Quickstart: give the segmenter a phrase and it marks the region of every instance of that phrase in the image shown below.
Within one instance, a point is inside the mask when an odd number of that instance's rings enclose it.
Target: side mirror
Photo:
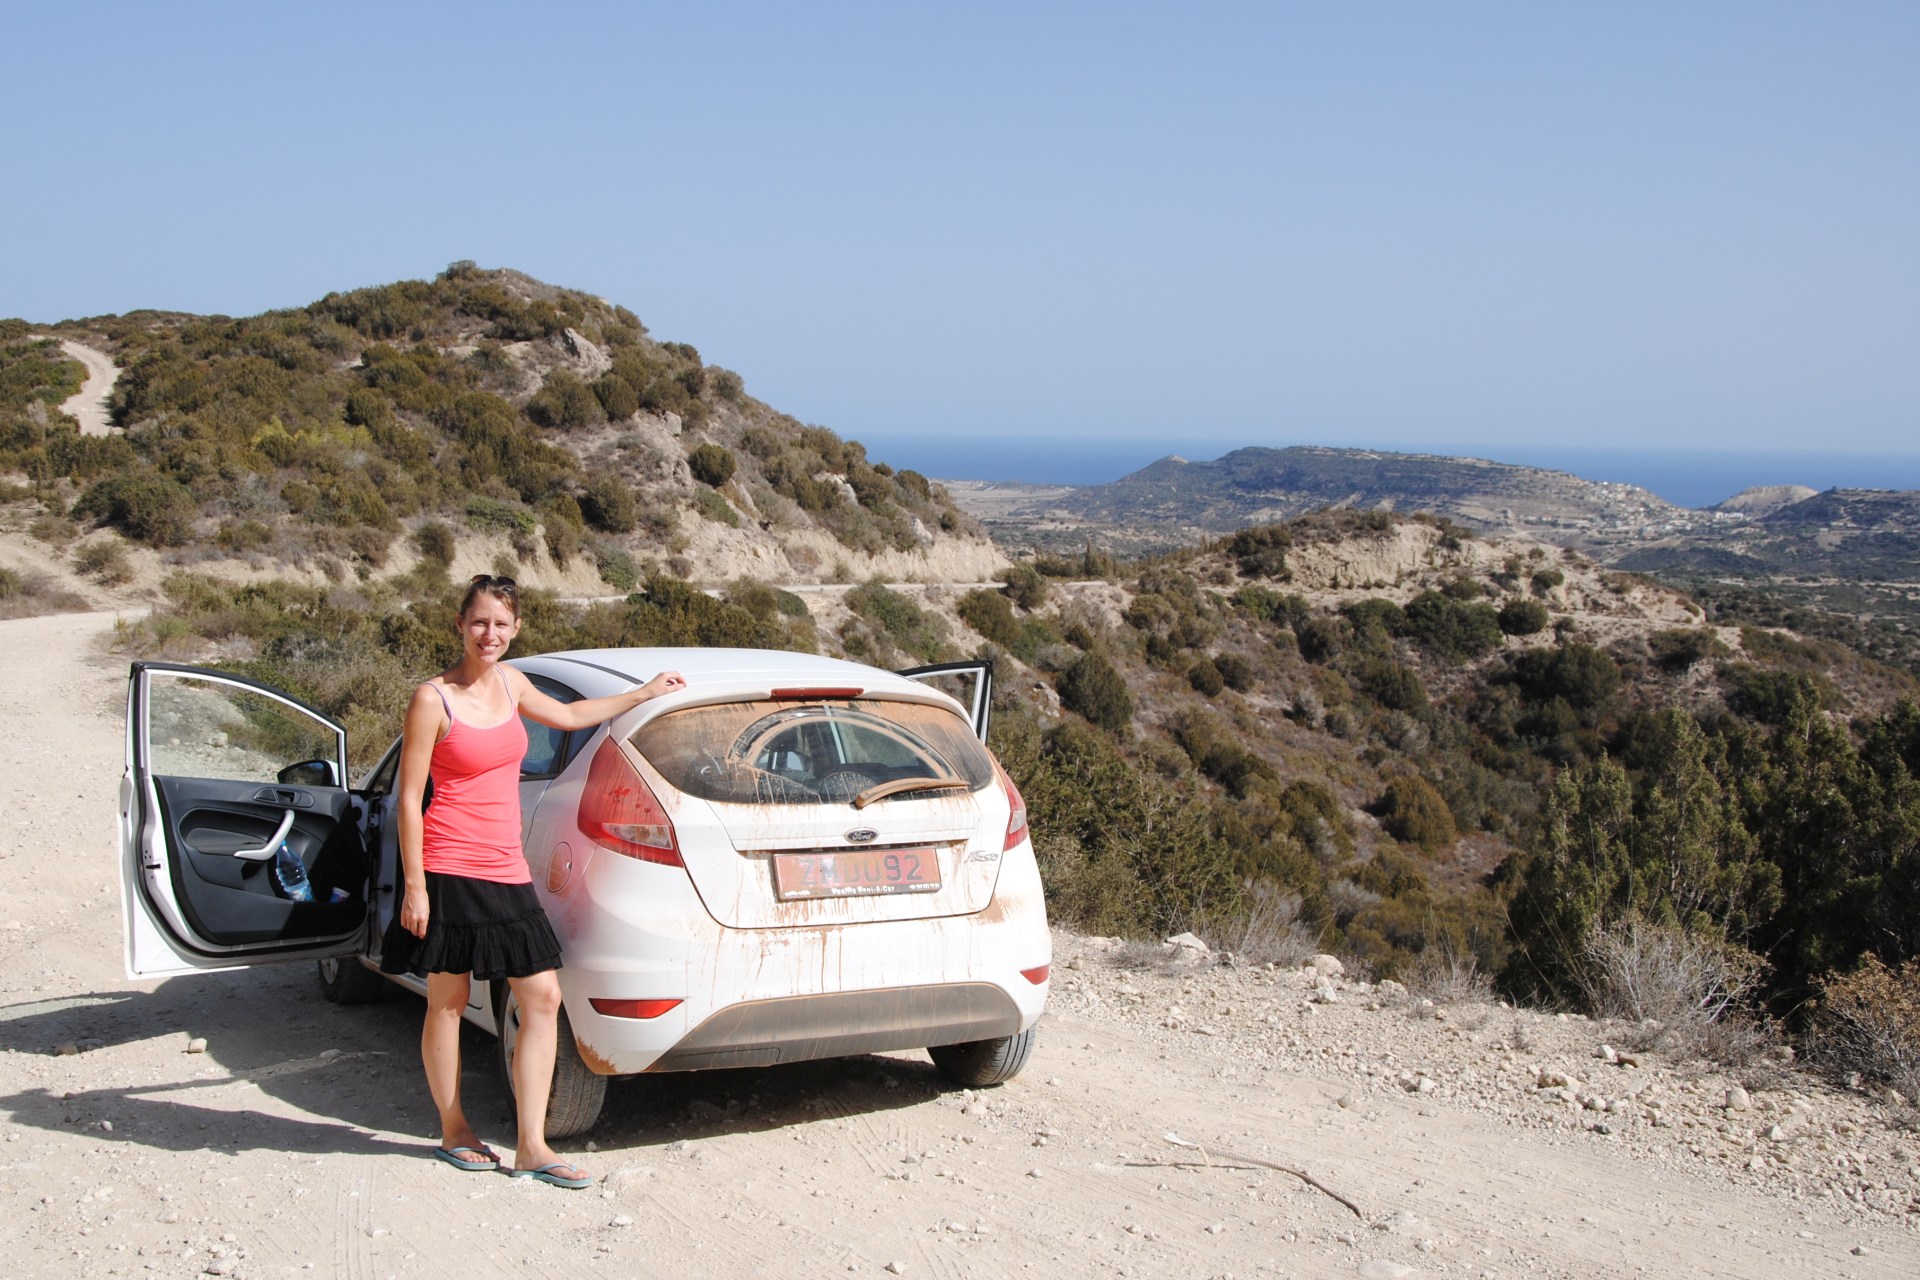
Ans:
[[[341,785],[337,773],[337,767],[335,761],[315,759],[291,764],[281,769],[276,775],[276,780],[283,784],[323,787],[337,787]]]

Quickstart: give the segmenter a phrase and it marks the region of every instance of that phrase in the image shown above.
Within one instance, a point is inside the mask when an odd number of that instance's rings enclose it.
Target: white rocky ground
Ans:
[[[454,1170],[427,1158],[432,1116],[414,1054],[421,1007],[410,996],[355,1010],[322,1004],[306,965],[159,982],[128,982],[120,968],[114,834],[125,660],[100,653],[111,613],[0,622],[9,731],[0,743],[0,1223],[0,1255],[15,1276],[450,1276],[809,1275],[1004,1276],[1911,1276],[1920,1272],[1920,1143],[1910,1110],[1792,1076],[1728,1099],[1738,1082],[1647,1057],[1632,1067],[1595,1056],[1627,1030],[1478,1004],[1428,1009],[1401,994],[1310,971],[1165,960],[1094,940],[1058,937],[1053,998],[1033,1065],[1009,1086],[976,1094],[944,1088],[921,1055],[903,1054],[757,1071],[616,1081],[592,1148],[575,1148],[602,1180],[585,1193]],[[471,1109],[497,1147],[512,1135],[487,1038],[471,1036],[466,1082]]]

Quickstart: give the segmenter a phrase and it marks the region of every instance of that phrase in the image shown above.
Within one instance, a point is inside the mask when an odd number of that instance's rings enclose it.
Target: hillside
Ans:
[[[239,319],[144,312],[42,326],[0,321],[0,474],[12,474],[3,498],[43,509],[34,527],[53,548],[84,538],[81,549],[154,578],[171,565],[232,578],[402,579],[422,563],[456,572],[501,571],[575,595],[625,592],[657,568],[712,584],[747,576],[788,580],[976,579],[1004,562],[972,521],[921,475],[895,470],[824,428],[802,424],[747,394],[739,374],[704,362],[693,345],[655,340],[633,312],[588,294],[543,284],[519,273],[456,264],[439,277],[329,295],[307,306]],[[105,435],[80,432],[82,366],[60,343],[109,356],[119,369]]]
[[[1652,574],[1704,597],[1718,620],[1782,625],[1793,607],[1792,625],[1845,640],[1859,649],[1920,670],[1920,493],[1776,486],[1742,492],[1704,512],[1675,507],[1633,486],[1590,482],[1564,473],[1469,459],[1297,446],[1286,450],[1244,448],[1207,463],[1169,457],[1109,485],[1082,487],[951,481],[951,494],[1011,553],[1076,553],[1088,547],[1123,556],[1167,552],[1246,527],[1326,509],[1425,512],[1486,534],[1520,536],[1579,550],[1617,568]]]
[[[1562,542],[1600,541],[1644,530],[1690,528],[1707,518],[1668,503],[1635,486],[1592,482],[1561,472],[1476,459],[1349,449],[1298,446],[1283,449],[1241,448],[1209,462],[1168,457],[1110,484],[1061,490],[1034,487],[1027,502],[1010,486],[968,485],[964,492],[980,495],[994,534],[1010,547],[1071,548],[1090,537],[1102,547],[1129,552],[1191,545],[1196,539],[1327,509],[1422,511],[1484,531],[1518,534]]]

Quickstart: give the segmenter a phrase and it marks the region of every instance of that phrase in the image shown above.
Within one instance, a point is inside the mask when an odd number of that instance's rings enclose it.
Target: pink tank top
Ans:
[[[447,707],[449,731],[434,747],[429,765],[434,791],[423,820],[423,870],[501,883],[527,883],[532,878],[522,850],[519,772],[529,739],[518,713],[498,725],[477,729],[454,716],[442,690],[430,683]]]

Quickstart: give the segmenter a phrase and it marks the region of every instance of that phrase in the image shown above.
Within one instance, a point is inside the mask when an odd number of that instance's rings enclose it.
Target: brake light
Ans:
[[[769,696],[771,700],[843,700],[859,698],[864,692],[864,688],[852,687],[805,687],[772,689]]]
[[[1050,963],[1033,968],[1020,971],[1022,976],[1031,983],[1035,985],[1040,985],[1046,982],[1050,974]]]
[[[611,738],[602,741],[591,762],[579,808],[578,825],[583,834],[600,846],[618,854],[664,865],[683,866],[672,824],[657,798],[618,746]]]
[[[591,998],[589,1003],[595,1011],[605,1016],[644,1020],[658,1017],[681,1004],[681,999],[627,999]]]
[[[1006,789],[1010,805],[1010,814],[1002,852],[1010,850],[1028,836],[1028,822],[1026,805],[1016,785],[996,761],[999,775]]]

